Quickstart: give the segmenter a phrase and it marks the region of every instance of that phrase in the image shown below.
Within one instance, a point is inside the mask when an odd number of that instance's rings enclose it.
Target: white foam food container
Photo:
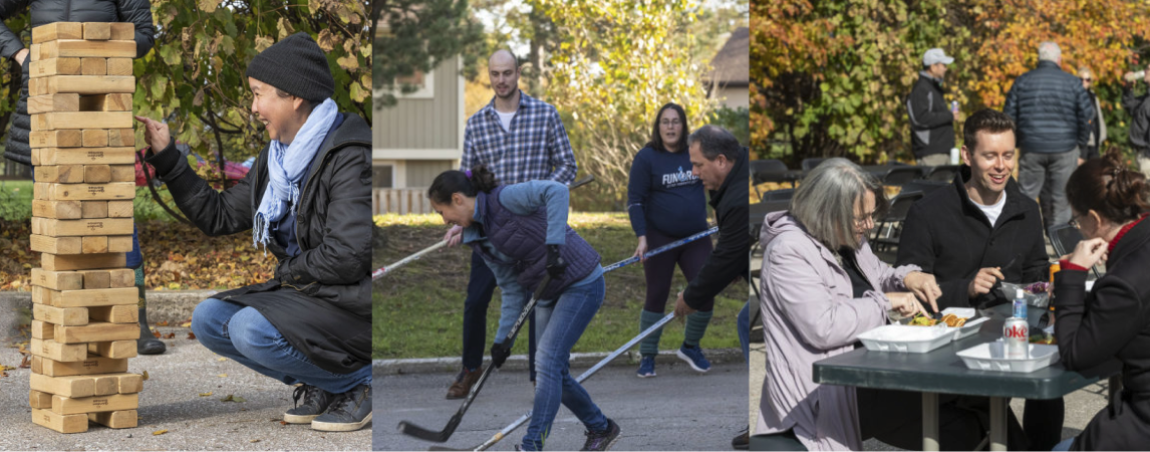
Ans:
[[[943,328],[954,331],[954,340],[959,340],[974,334],[981,328],[982,324],[990,319],[986,317],[973,318],[978,314],[976,308],[952,308],[944,309],[941,313],[942,315],[953,314],[958,317],[968,319],[966,323],[961,327],[950,327],[941,322],[935,327]]]
[[[925,353],[940,347],[953,340],[955,336],[953,332],[943,328],[935,328],[893,324],[881,326],[861,334],[859,338],[867,349],[873,351],[912,353]]]
[[[998,341],[980,344],[963,350],[957,353],[969,369],[978,370],[1021,373],[1028,373],[1048,367],[1059,360],[1058,346],[1054,345],[1036,344],[1028,344],[1029,348],[1028,358],[1022,359],[1009,359],[1005,358],[1004,342]]]

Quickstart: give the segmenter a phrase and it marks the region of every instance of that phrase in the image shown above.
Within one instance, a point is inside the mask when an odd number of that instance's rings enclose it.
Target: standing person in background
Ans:
[[[1131,146],[1135,152],[1139,165],[1139,170],[1150,179],[1150,92],[1136,97],[1134,91],[1134,86],[1137,82],[1134,73],[1126,73],[1124,79],[1122,105],[1131,117],[1129,132],[1129,139]],[[1150,71],[1143,70],[1143,80],[1150,87]]]
[[[501,49],[492,54],[488,62],[488,75],[495,94],[491,102],[469,118],[466,125],[461,166],[464,171],[483,164],[492,171],[500,184],[508,185],[535,180],[550,180],[569,185],[575,178],[577,166],[569,139],[556,109],[552,106],[529,96],[518,88],[520,69],[516,58],[509,50]],[[465,398],[481,374],[487,324],[487,310],[497,283],[496,278],[478,252],[473,252],[463,320],[463,336],[462,369],[449,389],[446,399]],[[529,331],[529,356],[530,378],[534,382],[535,321],[531,320]],[[449,247],[458,245],[462,238],[462,227],[454,226],[444,235]]]
[[[1087,160],[1099,157],[1099,152],[1107,138],[1107,127],[1102,112],[1098,96],[1092,89],[1094,78],[1091,70],[1084,66],[1079,69],[1079,76],[1082,81],[1082,85],[1090,97],[1095,108],[1095,114],[1092,121],[1092,125],[1089,139],[1086,147],[1083,151],[1079,158],[1078,164],[1080,165]]]
[[[906,100],[906,105],[910,120],[912,141],[912,150],[919,166],[934,166],[945,165],[950,162],[949,154],[955,143],[954,123],[956,119],[944,98],[943,80],[947,70],[947,65],[952,64],[954,59],[946,55],[941,48],[933,48],[923,54],[923,69]]]
[[[633,229],[639,240],[634,256],[643,258],[646,283],[646,301],[641,315],[639,332],[661,320],[670,291],[676,263],[688,281],[694,280],[712,249],[711,239],[698,240],[648,259],[644,256],[647,252],[707,229],[706,200],[702,182],[692,172],[686,137],[690,132],[683,107],[670,102],[661,108],[656,116],[650,141],[636,156],[631,168],[628,189],[628,209]],[[696,371],[705,374],[711,367],[699,345],[713,313],[700,311],[688,316],[682,344],[676,354]],[[637,374],[639,378],[656,377],[655,362],[662,330],[644,338],[640,346],[641,360]]]
[[[0,19],[6,19],[21,14],[27,6],[30,10],[31,28],[57,22],[130,22],[135,24],[136,58],[144,57],[153,47],[155,30],[148,0],[76,0],[65,2],[38,0],[26,1],[0,1]],[[27,110],[29,71],[31,59],[29,52],[17,34],[0,21],[0,55],[22,66],[22,85],[16,109],[11,116],[9,132],[4,147],[4,157],[21,164],[31,165],[31,148],[29,142],[31,120]],[[167,347],[152,335],[148,326],[143,257],[139,246],[138,231],[134,226],[133,233],[133,250],[127,254],[126,266],[135,269],[135,284],[138,290],[139,319],[141,334],[137,344],[139,354],[162,354]]]
[[[1022,75],[1015,80],[1006,98],[1003,110],[1016,124],[1017,144],[1021,151],[1018,176],[1022,191],[1028,197],[1039,200],[1045,230],[1056,224],[1063,224],[1071,219],[1064,188],[1089,140],[1092,119],[1097,112],[1079,78],[1061,69],[1061,50],[1055,42],[1042,42],[1038,48],[1038,64],[1036,68]]]

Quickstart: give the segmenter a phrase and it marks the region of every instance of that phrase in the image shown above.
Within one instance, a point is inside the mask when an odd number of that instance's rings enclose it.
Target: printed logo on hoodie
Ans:
[[[677,172],[667,173],[662,176],[662,182],[665,188],[673,188],[690,185],[698,182],[698,178],[692,174],[691,170],[684,171],[680,165]]]

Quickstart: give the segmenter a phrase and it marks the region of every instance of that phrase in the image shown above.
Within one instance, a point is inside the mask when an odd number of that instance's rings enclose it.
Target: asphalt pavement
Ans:
[[[685,364],[669,357],[657,364],[657,378],[637,379],[634,366],[607,367],[583,383],[584,387],[606,415],[621,426],[621,435],[613,450],[731,450],[730,442],[746,424],[747,389],[747,369],[743,363],[717,364],[706,374],[698,374]],[[382,423],[373,433],[374,450],[426,450],[434,444],[398,433],[397,426],[402,419],[432,430],[442,429],[461,404],[462,400],[444,400],[446,391],[455,375],[448,373],[376,376],[374,380],[376,405],[382,408],[375,419]],[[493,374],[449,441],[438,445],[456,448],[471,448],[489,439],[497,432],[531,409],[533,389],[525,371],[500,371]],[[561,408],[553,424],[547,446],[548,450],[579,450],[585,440],[583,425],[565,408]],[[524,425],[490,449],[510,450],[521,441],[526,429]],[[586,368],[573,368],[571,373],[576,376]]]

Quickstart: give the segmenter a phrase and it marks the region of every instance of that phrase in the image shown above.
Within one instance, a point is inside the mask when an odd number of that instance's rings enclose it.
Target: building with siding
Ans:
[[[712,72],[704,76],[704,82],[708,89],[708,93],[710,97],[719,101],[721,105],[733,109],[749,107],[749,29],[745,27],[739,27],[731,33],[729,38],[711,62]]]

